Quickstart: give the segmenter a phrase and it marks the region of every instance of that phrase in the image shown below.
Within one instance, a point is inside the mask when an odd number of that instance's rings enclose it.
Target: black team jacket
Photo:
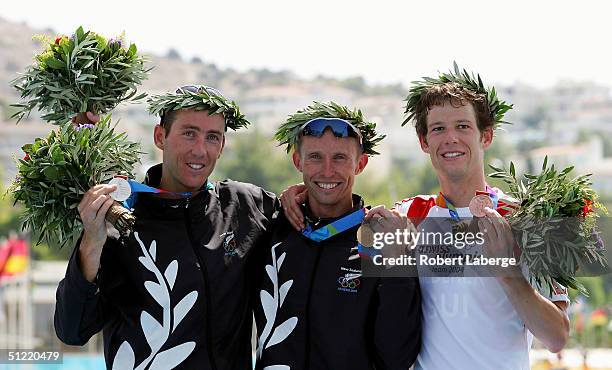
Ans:
[[[270,243],[271,248],[263,259],[266,265],[259,284],[255,314],[257,326],[257,360],[256,369],[295,370],[356,370],[387,369],[408,370],[417,357],[421,343],[421,297],[417,278],[386,277],[382,278],[361,276],[361,259],[348,259],[357,252],[351,249],[357,246],[356,226],[321,242],[312,241],[293,229],[286,219],[281,215],[274,230]],[[319,228],[337,219],[321,219],[313,228]],[[362,199],[354,195],[355,208],[350,213],[363,206]]]
[[[120,241],[109,238],[103,250],[100,269],[95,284],[85,280],[79,268],[77,252],[73,253],[68,265],[66,276],[59,284],[54,322],[57,336],[68,345],[84,345],[92,335],[103,329],[105,360],[108,369],[250,369],[252,365],[251,333],[252,329],[252,280],[255,246],[269,247],[262,239],[270,236],[268,230],[278,210],[278,200],[274,195],[253,185],[228,180],[214,184],[214,190],[204,190],[188,199],[165,199],[153,194],[140,194],[133,208],[137,220],[132,235]],[[161,165],[149,169],[145,183],[157,187],[161,179]]]

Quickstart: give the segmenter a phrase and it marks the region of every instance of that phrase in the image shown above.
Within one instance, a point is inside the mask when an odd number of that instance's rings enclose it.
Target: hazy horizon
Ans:
[[[111,0],[91,11],[85,11],[82,2],[68,0],[45,3],[27,1],[6,3],[0,11],[0,16],[12,22],[23,22],[37,29],[51,28],[60,33],[71,33],[79,24],[111,37],[125,31],[127,40],[136,43],[141,51],[164,55],[173,47],[186,61],[197,55],[206,62],[241,71],[252,69],[288,70],[304,78],[311,78],[319,74],[336,78],[363,76],[368,83],[402,83],[407,86],[412,80],[441,71],[448,71],[454,59],[463,67],[480,73],[488,84],[500,83],[506,85],[521,83],[541,88],[563,81],[591,82],[612,87],[612,74],[607,71],[612,61],[608,38],[612,33],[612,24],[607,18],[612,12],[612,4],[591,2],[588,7],[544,1],[537,2],[517,1],[504,7],[479,0],[459,3],[446,0],[434,4],[381,1],[374,7],[363,1],[341,1],[327,2],[315,0],[304,3],[291,3],[274,0],[261,3],[242,1],[212,2],[178,1],[166,7],[148,3],[146,8],[136,2]]]

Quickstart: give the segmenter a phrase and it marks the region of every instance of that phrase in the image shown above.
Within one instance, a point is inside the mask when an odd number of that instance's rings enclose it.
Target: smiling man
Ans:
[[[58,286],[55,319],[56,334],[64,343],[83,346],[98,331],[103,330],[106,365],[110,369],[248,369],[252,367],[251,333],[252,325],[251,277],[254,273],[255,249],[267,246],[263,241],[279,206],[275,196],[256,186],[229,180],[213,183],[208,180],[224,148],[226,130],[246,127],[248,123],[235,104],[229,101],[213,88],[202,86],[185,86],[172,93],[153,97],[150,101],[152,113],[161,115],[160,123],[154,128],[154,143],[163,153],[163,163],[150,168],[144,183],[131,188],[137,192],[129,199],[137,220],[131,236],[117,240],[108,236],[104,216],[111,204],[116,185],[98,184],[85,194],[78,208],[85,230],[69,262],[66,276]]]
[[[221,156],[225,143],[225,124],[223,115],[211,115],[207,112],[192,110],[180,110],[172,113],[172,117],[168,126],[156,125],[154,132],[154,141],[156,146],[163,151],[163,167],[167,170],[162,172],[160,188],[175,192],[197,191],[207,180],[215,166],[217,159]]]
[[[423,345],[414,368],[427,370],[448,369],[529,369],[529,350],[534,335],[552,352],[559,352],[567,342],[569,329],[567,310],[569,302],[566,289],[558,286],[549,294],[545,288],[531,286],[525,276],[527,270],[511,265],[504,274],[465,277],[459,273],[444,277],[421,274],[420,281],[423,298]],[[448,219],[455,232],[463,219],[472,218],[474,212],[483,212],[479,225],[484,232],[486,241],[482,250],[475,246],[469,251],[499,257],[512,257],[514,244],[511,238],[502,238],[502,228],[509,229],[501,216],[507,213],[508,202],[501,191],[487,185],[484,170],[484,153],[492,143],[494,130],[503,120],[503,114],[512,107],[498,99],[494,90],[485,89],[480,79],[454,65],[456,71],[415,83],[410,90],[406,112],[410,114],[404,123],[414,120],[421,148],[429,157],[439,180],[441,191],[438,195],[417,196],[398,202],[395,209],[402,215],[421,222],[419,228],[427,229],[425,219],[435,217]],[[490,206],[479,209],[476,202],[470,203],[477,196]],[[430,250],[440,246],[427,246]]]
[[[295,231],[283,216],[279,218],[270,243],[272,248],[265,256],[265,273],[258,292],[262,305],[256,305],[257,339],[257,369],[277,368],[282,369],[409,369],[420,349],[420,297],[417,280],[413,278],[384,279],[363,277],[357,247],[356,234],[366,212],[362,197],[352,193],[355,177],[361,173],[368,163],[368,156],[376,154],[374,147],[383,137],[376,134],[374,123],[364,121],[360,111],[352,110],[334,103],[316,103],[294,114],[279,129],[275,137],[283,144],[287,144],[296,169],[301,172],[309,197],[303,209],[308,224],[302,232]]]

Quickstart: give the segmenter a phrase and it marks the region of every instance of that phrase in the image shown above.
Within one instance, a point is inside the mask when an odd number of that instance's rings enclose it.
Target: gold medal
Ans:
[[[370,225],[368,224],[362,224],[357,231],[357,239],[360,244],[364,247],[372,247],[374,244],[374,233]]]

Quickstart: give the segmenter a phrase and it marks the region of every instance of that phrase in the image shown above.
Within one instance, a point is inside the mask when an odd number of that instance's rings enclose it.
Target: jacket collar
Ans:
[[[164,197],[158,194],[148,193],[143,193],[139,194],[138,203],[142,206],[146,207],[149,212],[155,212],[156,209],[162,212],[170,212],[166,214],[171,217],[173,213],[177,213],[177,215],[183,215],[183,210],[188,205],[191,210],[199,211],[209,203],[210,193],[206,187],[207,183],[204,183],[200,190],[190,197],[178,198],[177,199]],[[157,164],[148,169],[143,183],[153,187],[159,187],[162,175],[162,164]],[[175,212],[171,212],[172,209],[178,210]]]
[[[302,206],[303,214],[304,212],[306,222],[310,224],[315,228],[324,226],[353,212],[364,207],[364,202],[362,197],[356,194],[352,194],[353,206],[350,210],[341,215],[337,217],[329,218],[320,218],[313,215],[312,211],[307,203]]]

